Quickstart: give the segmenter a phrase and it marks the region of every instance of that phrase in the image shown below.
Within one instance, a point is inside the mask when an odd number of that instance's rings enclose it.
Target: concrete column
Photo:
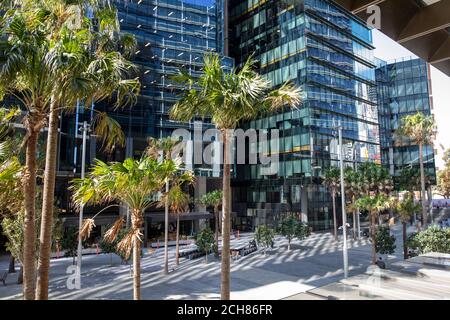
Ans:
[[[196,233],[200,231],[201,230],[200,228],[199,219],[195,219],[197,220],[192,220],[193,222],[193,233]]]
[[[126,140],[126,144],[125,157],[128,158],[132,158],[133,156],[133,138],[131,137],[127,137]]]
[[[96,138],[95,138],[91,136],[89,139],[89,163],[92,164],[94,159],[96,158]]]
[[[193,158],[193,163],[195,164],[199,164],[199,165],[203,164],[203,133],[202,122],[198,121],[194,122],[193,153],[194,153]]]
[[[306,188],[307,187],[302,187],[301,190],[301,216],[302,222],[307,223],[308,223],[308,194]]]
[[[205,193],[206,195],[207,187],[207,177],[199,176],[197,177],[196,177],[194,193],[194,196],[196,200],[200,199]],[[195,208],[196,206],[196,211],[206,212],[206,207],[200,204],[196,203]]]

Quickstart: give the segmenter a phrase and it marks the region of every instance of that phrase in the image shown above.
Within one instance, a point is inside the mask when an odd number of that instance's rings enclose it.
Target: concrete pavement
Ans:
[[[232,261],[231,288],[231,299],[280,299],[335,282],[343,277],[341,243],[336,243],[331,234],[315,234],[302,241],[294,241],[291,251],[287,251],[287,243],[283,238],[277,237],[275,248],[268,251],[266,256],[259,252]],[[193,260],[182,259],[179,267],[171,270],[169,275],[163,275],[163,247],[152,253],[145,252],[142,261],[142,299],[218,299],[220,295],[220,262],[211,255],[206,265],[203,258]],[[120,257],[112,256],[112,265],[110,265],[110,254],[83,256],[82,275],[82,286],[80,290],[69,290],[67,286],[67,268],[72,265],[72,258],[52,259],[52,264],[49,290],[51,299],[132,299],[131,265],[120,265]],[[349,255],[350,275],[356,275],[365,271],[370,263],[370,245],[366,239],[359,241],[349,241]],[[21,299],[21,286],[16,284],[14,277],[8,277],[8,287],[0,286],[0,299]],[[240,240],[232,239],[232,246],[238,242],[245,243],[252,239],[252,235],[246,234]],[[171,258],[170,265],[174,264],[174,248],[170,248],[169,253]],[[0,270],[8,266],[1,260]]]

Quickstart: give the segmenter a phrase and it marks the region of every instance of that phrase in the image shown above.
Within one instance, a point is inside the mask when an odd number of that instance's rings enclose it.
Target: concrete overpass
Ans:
[[[358,16],[366,22],[371,14],[367,12],[367,8],[373,5],[378,5],[381,10],[381,32],[405,47],[418,56],[430,63],[435,67],[450,76],[450,0],[334,0],[334,2],[340,5]]]

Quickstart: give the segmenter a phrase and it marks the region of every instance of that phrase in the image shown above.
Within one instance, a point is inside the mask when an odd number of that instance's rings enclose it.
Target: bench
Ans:
[[[179,255],[179,257],[185,257],[190,255],[191,254],[198,252],[198,249],[196,248],[192,248],[188,249],[180,250]]]
[[[8,273],[9,272],[4,272],[1,278],[0,277],[0,281],[4,284],[2,285],[6,286],[6,280]]]
[[[232,258],[235,260],[240,258],[238,257],[243,257],[257,251],[257,246],[253,243],[248,243],[250,244],[238,247],[237,247],[230,249]]]
[[[204,254],[206,253],[202,252],[197,251],[197,252],[192,253],[188,255],[188,259],[191,260],[199,258],[206,255]]]

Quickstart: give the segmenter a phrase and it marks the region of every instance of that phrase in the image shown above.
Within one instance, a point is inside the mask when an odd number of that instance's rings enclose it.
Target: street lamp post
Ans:
[[[339,152],[340,164],[340,176],[342,208],[343,236],[343,255],[344,273],[344,277],[347,278],[348,276],[348,255],[347,232],[347,222],[345,204],[346,204],[345,195],[345,190],[344,167],[344,159],[342,131],[343,131],[342,121],[339,120],[337,127],[334,120],[321,120],[321,126],[325,122],[332,122],[327,126],[326,124],[325,127],[333,130],[337,129],[338,133]]]
[[[344,162],[343,158],[344,156],[343,152],[342,131],[342,125],[339,121],[338,130],[339,141],[340,165],[340,173],[341,187],[342,213],[343,235],[343,251],[344,273],[344,277],[348,279],[348,259],[347,236],[347,226],[346,211],[345,207],[346,203],[345,198],[345,192],[344,169]]]
[[[80,277],[80,284],[81,282],[81,274],[82,252],[82,246],[81,231],[83,223],[83,214],[84,206],[82,205],[80,209],[79,218],[79,234],[78,238],[77,259],[77,270]],[[81,174],[81,178],[82,180],[85,176],[85,172],[86,152],[86,146],[87,134],[89,130],[89,126],[87,122],[85,121],[84,121],[82,126],[80,129],[82,132],[82,155]]]

